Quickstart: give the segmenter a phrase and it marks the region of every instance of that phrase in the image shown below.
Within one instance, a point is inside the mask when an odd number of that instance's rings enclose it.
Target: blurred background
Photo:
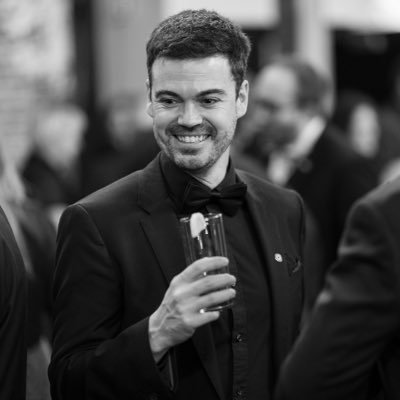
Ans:
[[[89,174],[97,173],[97,165],[91,154],[101,154],[110,138],[105,138],[104,127],[106,114],[112,109],[126,108],[137,114],[130,116],[132,121],[124,121],[123,111],[116,118],[119,124],[135,123],[141,131],[148,128],[149,120],[143,110],[145,102],[145,43],[153,27],[163,18],[185,8],[208,8],[217,10],[240,24],[251,39],[253,47],[249,69],[249,78],[273,56],[280,53],[293,53],[299,55],[333,78],[335,94],[347,90],[353,90],[367,94],[380,108],[395,104],[399,84],[400,16],[400,3],[396,0],[245,0],[146,0],[0,0],[0,80],[1,84],[0,135],[7,143],[7,153],[12,153],[12,158],[26,158],[37,140],[36,133],[45,108],[56,103],[69,102],[81,110],[85,121],[82,125],[84,132],[81,144],[86,155],[82,168],[92,170]],[[89,192],[108,180],[90,184],[85,176],[80,184],[81,193]]]
[[[116,118],[120,125],[134,123],[142,130],[147,129],[150,122],[143,110],[145,102],[145,43],[153,27],[163,18],[185,8],[208,8],[217,10],[240,24],[251,39],[253,47],[249,69],[249,78],[274,55],[282,53],[293,53],[301,56],[332,78],[336,94],[345,90],[354,90],[368,95],[378,107],[394,106],[399,89],[400,3],[396,0],[245,0],[145,0],[0,0],[0,80],[1,84],[0,135],[7,143],[7,152],[23,162],[35,144],[42,114],[50,104],[66,102],[71,103],[82,111],[85,122],[82,126],[84,132],[81,144],[85,157],[82,168],[89,171],[88,176],[97,173],[98,162],[94,158],[94,153],[112,157],[105,150],[110,139],[104,132],[104,124],[110,110],[128,109],[137,114],[125,118],[123,110]],[[80,184],[81,193],[87,193],[113,178],[111,173],[105,181],[90,183],[85,176]]]

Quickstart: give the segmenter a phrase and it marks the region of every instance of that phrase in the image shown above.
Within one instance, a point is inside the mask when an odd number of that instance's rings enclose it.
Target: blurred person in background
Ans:
[[[332,118],[331,123],[339,128],[339,132],[343,133],[345,138],[349,144],[356,152],[369,159],[378,175],[387,161],[381,151],[382,133],[382,129],[379,112],[379,108],[371,97],[364,93],[353,90],[346,90],[339,93],[337,97],[335,109]]]
[[[273,182],[294,189],[303,197],[306,207],[311,214],[310,219],[314,220],[322,248],[316,242],[309,252],[308,261],[317,267],[306,279],[312,293],[311,304],[321,287],[326,269],[335,258],[338,244],[348,210],[355,200],[376,186],[377,179],[372,167],[366,159],[352,150],[341,134],[337,133],[329,124],[328,106],[331,95],[331,86],[327,79],[307,63],[293,56],[282,56],[274,60],[259,71],[253,84],[253,101],[248,117],[248,127],[252,127],[253,144],[248,151],[263,163],[267,178]],[[315,255],[317,261],[310,260]]]
[[[51,283],[54,269],[56,234],[54,227],[41,205],[27,196],[26,188],[18,170],[18,163],[25,158],[24,152],[28,151],[29,146],[9,147],[7,141],[3,140],[1,145],[0,158],[1,171],[0,178],[0,193],[1,204],[7,216],[13,231],[24,262],[27,281],[27,324],[26,328],[27,336],[27,363],[26,386],[26,400],[50,400],[50,392],[47,371],[50,360],[51,348],[50,344],[51,336]]]
[[[32,151],[23,168],[23,176],[33,197],[39,200],[45,209],[56,227],[60,216],[67,205],[76,201],[82,196],[81,179],[81,157],[87,120],[86,114],[77,106],[71,103],[60,101],[46,104],[39,114],[36,128],[34,134],[34,142]]]
[[[4,164],[0,156],[0,398],[10,400],[25,400],[26,390],[26,361],[27,357],[26,330],[27,323],[26,318],[27,297],[26,292],[26,275],[24,263],[9,222],[3,209],[7,207],[7,199],[8,187],[3,185],[2,178],[5,171]],[[3,149],[1,143],[0,151]]]
[[[159,151],[158,147],[153,135],[151,119],[145,111],[146,99],[138,93],[131,93],[121,93],[111,98],[105,105],[99,117],[98,129],[96,128],[95,136],[92,143],[88,143],[84,157],[84,189],[86,195],[130,173],[143,168],[152,160]]]
[[[265,167],[258,157],[255,157],[252,153],[247,151],[253,141],[254,135],[254,131],[251,120],[246,113],[243,118],[239,119],[237,124],[235,136],[232,142],[231,151],[231,156],[238,168],[247,171],[264,179],[265,179]],[[249,99],[248,110],[252,110],[252,104],[253,98],[252,93],[253,87],[251,77],[252,79],[252,74],[250,77],[249,86],[251,89],[249,92]]]
[[[387,161],[381,171],[379,179],[382,182],[390,181],[400,175],[400,55],[394,59],[394,60],[386,77],[387,79],[387,93],[389,94],[389,98],[387,102],[383,104],[380,110],[380,114],[382,127],[382,135],[381,152]]]
[[[389,116],[387,107],[381,114],[379,107],[375,103],[367,94],[356,91],[348,90],[338,94],[335,111],[332,117],[332,123],[338,127],[354,150],[370,160],[378,176],[378,183],[386,182],[392,180],[400,175],[400,151],[396,153],[396,140],[391,140],[396,133],[390,129],[395,129],[394,120],[389,124],[391,128],[388,130]],[[400,116],[399,118],[398,136],[400,140]],[[385,124],[382,123],[382,116],[387,119]]]
[[[390,161],[400,159],[400,56],[397,56],[390,66],[389,72],[386,76],[388,99],[380,108],[380,115],[382,127],[382,137],[381,150],[386,160]]]
[[[316,302],[310,318],[293,349],[283,364],[277,389],[275,400],[373,400],[400,400],[400,206],[400,178],[380,186],[356,202],[349,213],[344,233],[340,245],[338,259],[328,271],[324,287]]]

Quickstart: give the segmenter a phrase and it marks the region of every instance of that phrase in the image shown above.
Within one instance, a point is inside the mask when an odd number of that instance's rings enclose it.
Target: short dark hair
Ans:
[[[201,9],[199,10],[185,10],[166,19],[157,26],[152,33],[146,47],[147,55],[147,67],[149,80],[151,86],[151,69],[156,59],[162,57],[174,59],[180,59],[203,58],[218,55],[224,56],[228,59],[236,86],[237,94],[244,79],[251,47],[249,40],[241,28],[228,19],[213,11]]]

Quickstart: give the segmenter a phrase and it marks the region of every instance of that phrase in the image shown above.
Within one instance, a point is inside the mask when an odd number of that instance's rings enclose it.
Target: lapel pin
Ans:
[[[281,254],[279,253],[275,253],[274,255],[274,259],[278,262],[282,262],[283,260],[283,258]]]

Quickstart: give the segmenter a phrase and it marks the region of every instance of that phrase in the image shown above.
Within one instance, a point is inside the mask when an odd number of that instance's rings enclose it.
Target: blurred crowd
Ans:
[[[331,82],[307,63],[292,57],[279,57],[263,67],[252,80],[250,87],[251,98],[247,115],[240,120],[232,152],[234,165],[281,185],[297,190],[301,194],[308,212],[308,237],[306,261],[308,265],[307,292],[307,306],[312,305],[321,287],[326,269],[334,260],[348,210],[355,200],[381,183],[400,174],[400,82],[393,83],[394,92],[390,104],[379,104],[367,94],[350,89],[335,93]],[[49,399],[47,369],[51,352],[50,344],[51,328],[51,281],[54,265],[57,223],[66,205],[136,170],[143,168],[158,152],[151,125],[145,113],[145,99],[134,93],[119,93],[101,107],[95,121],[90,121],[84,110],[71,101],[49,101],[41,105],[24,144],[15,148],[3,137],[0,148],[0,201],[13,229],[24,260],[29,283],[29,309],[27,398]]]
[[[336,93],[329,79],[306,62],[291,56],[279,56],[261,69],[251,83],[249,110],[238,128],[235,154],[239,167],[246,168],[277,184],[296,190],[303,198],[307,211],[306,280],[306,306],[311,307],[320,290],[327,268],[336,260],[338,247],[349,209],[355,201],[381,183],[400,174],[400,122],[398,105],[400,92],[393,92],[393,100],[390,104],[378,105],[368,94],[349,89]]]
[[[66,207],[85,195],[137,169],[143,168],[159,151],[145,116],[139,113],[139,98],[134,94],[122,94],[112,99],[102,111],[95,145],[90,145],[88,139],[89,119],[83,109],[69,100],[51,100],[39,105],[38,110],[24,140],[15,140],[2,137],[0,144],[0,204],[6,215],[14,234],[24,262],[28,284],[27,303],[28,307],[27,342],[28,350],[26,399],[41,400],[51,399],[47,371],[51,354],[51,283],[55,264],[56,236],[59,218]]]

